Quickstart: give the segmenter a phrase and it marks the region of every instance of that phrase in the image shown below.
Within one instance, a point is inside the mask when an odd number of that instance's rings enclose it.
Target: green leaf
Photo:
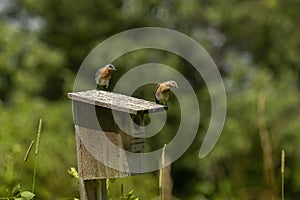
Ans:
[[[129,195],[133,194],[134,190],[130,190],[132,191],[128,192],[128,196]]]
[[[78,179],[79,179],[79,176],[77,170],[73,167],[71,167],[68,171],[68,172],[73,178]]]
[[[27,200],[32,200],[35,196],[36,195],[28,191],[25,191],[21,193],[21,195],[22,199]]]
[[[20,193],[20,191],[21,187],[19,182],[13,189],[12,192],[13,196],[15,196],[15,197],[19,195]]]

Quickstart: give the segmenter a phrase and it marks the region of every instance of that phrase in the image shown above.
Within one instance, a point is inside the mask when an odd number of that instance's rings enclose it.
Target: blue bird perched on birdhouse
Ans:
[[[168,97],[169,99],[169,94],[171,87],[175,87],[178,88],[177,83],[175,81],[171,80],[169,81],[163,82],[158,84],[155,90],[155,100],[157,104],[161,104],[165,106],[165,109],[168,109],[167,103]]]
[[[112,72],[117,70],[115,66],[111,64],[107,64],[102,68],[98,69],[95,75],[95,81],[97,85],[97,89],[100,90],[107,89],[109,85],[109,80],[110,82]]]

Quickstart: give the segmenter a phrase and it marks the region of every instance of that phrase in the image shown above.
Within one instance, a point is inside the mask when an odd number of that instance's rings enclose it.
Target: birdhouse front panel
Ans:
[[[68,95],[73,101],[73,111],[75,126],[77,150],[78,170],[80,177],[84,180],[114,178],[119,178],[132,175],[130,172],[130,167],[132,163],[128,163],[125,151],[135,152],[137,156],[135,166],[139,166],[141,172],[143,172],[143,154],[146,144],[144,128],[144,114],[161,111],[165,109],[164,107],[155,103],[124,95],[110,92],[95,90],[88,90],[90,91],[70,93]],[[116,148],[111,148],[113,144]],[[114,166],[115,168],[109,167]]]

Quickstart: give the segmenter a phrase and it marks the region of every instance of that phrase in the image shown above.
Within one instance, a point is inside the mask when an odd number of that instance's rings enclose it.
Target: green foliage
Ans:
[[[35,195],[32,193],[28,191],[23,191],[25,192],[21,192],[20,195],[21,198],[17,198],[17,200],[29,200],[33,199]]]
[[[109,199],[115,200],[120,199],[124,200],[127,199],[133,200],[144,199],[151,199],[158,196],[158,181],[155,175],[148,173],[148,174],[118,179],[108,179],[108,181],[107,186]],[[144,189],[147,188],[147,190]]]
[[[79,178],[79,176],[77,170],[76,171],[75,167],[71,167],[68,171],[69,174],[74,178],[78,180]]]
[[[123,194],[121,196],[121,200],[138,200],[140,199],[133,194],[134,190],[132,190],[128,192],[129,193]]]
[[[74,133],[71,104],[66,98],[66,93],[71,91],[76,72],[85,57],[92,48],[107,37],[130,28],[145,26],[161,26],[175,29],[189,35],[201,43],[213,57],[223,76],[227,94],[227,116],[225,126],[219,141],[209,156],[201,160],[197,157],[199,149],[210,119],[210,98],[206,87],[202,80],[185,61],[166,52],[147,50],[133,52],[116,60],[116,66],[122,66],[112,80],[112,87],[121,75],[136,65],[149,62],[156,62],[172,66],[188,78],[196,91],[200,103],[201,117],[199,132],[193,144],[185,154],[173,164],[172,175],[174,182],[173,194],[183,199],[271,199],[266,197],[271,189],[264,174],[263,148],[259,134],[257,103],[259,93],[264,93],[266,100],[265,117],[272,148],[272,154],[277,188],[280,188],[280,153],[283,148],[286,154],[285,193],[286,199],[297,199],[300,186],[300,149],[297,148],[300,141],[299,100],[300,51],[299,4],[298,0],[284,1],[274,0],[252,1],[224,0],[208,1],[179,1],[157,0],[144,1],[132,0],[102,1],[90,1],[80,0],[75,2],[64,0],[2,0],[0,4],[0,175],[0,196],[12,196],[25,199],[34,196],[28,192],[32,183],[34,160],[29,158],[25,164],[23,159],[35,134],[37,120],[42,117],[44,121],[43,137],[39,147],[39,161],[37,166],[36,189],[35,194],[37,199],[58,199],[65,196],[78,196],[78,185],[64,170],[76,164]],[[140,178],[134,177],[110,183],[110,188],[113,200],[120,197],[120,183],[133,190],[140,199],[148,199],[157,196],[157,180],[154,175],[148,174]],[[178,115],[179,106],[177,101],[171,98],[167,123],[160,134],[148,140],[148,151],[160,148],[174,137],[180,119]],[[135,96],[151,100],[155,85],[148,85],[136,91]],[[76,172],[70,168],[71,176],[76,177]],[[125,192],[124,198],[130,198],[130,194]],[[25,187],[21,191],[18,183]],[[280,193],[274,190],[279,199]],[[16,188],[10,193],[10,188]]]
[[[65,167],[76,163],[75,154],[61,154],[62,146],[64,151],[73,152],[75,144],[72,132],[73,126],[71,108],[67,103],[58,103],[50,104],[39,100],[35,100],[30,102],[26,101],[20,103],[13,107],[6,108],[4,112],[0,112],[1,123],[6,124],[6,126],[1,126],[0,133],[1,152],[6,152],[0,155],[1,164],[0,165],[0,196],[6,196],[6,188],[11,188],[20,181],[27,191],[31,189],[34,165],[34,159],[29,158],[25,164],[23,160],[31,140],[35,134],[33,130],[36,130],[37,126],[36,122],[40,116],[48,116],[43,118],[44,122],[43,138],[39,147],[39,158],[37,168],[38,174],[36,178],[37,188],[36,194],[39,198],[46,199],[53,199],[53,195],[58,196],[77,196],[73,194],[78,194],[78,190],[77,185],[70,180],[65,172]],[[56,117],[59,115],[70,119],[69,123],[61,123],[61,120]],[[61,191],[61,187],[72,187],[73,189],[65,191]],[[73,137],[66,138],[67,133],[60,130],[70,130],[69,134]],[[55,195],[48,191],[60,191]],[[61,176],[64,182],[56,178]]]
[[[37,161],[37,157],[39,150],[40,137],[42,124],[42,119],[40,119],[39,124],[37,135],[37,139],[35,151],[35,158],[33,172],[34,170],[33,177],[32,188],[32,192],[26,191],[21,191],[21,187],[19,182],[12,190],[11,195],[13,197],[7,197],[8,198],[8,199],[27,200],[32,200],[35,196],[34,192],[36,176]],[[34,140],[33,140],[30,145],[25,155],[24,161],[25,163],[28,159],[30,155],[31,150],[34,143]],[[3,197],[4,200],[6,197],[5,197]],[[0,197],[0,199],[2,199],[2,197]]]
[[[0,197],[0,199],[11,200],[9,199],[20,200],[30,200],[34,199],[35,196],[36,195],[31,192],[27,191],[21,191],[21,187],[19,182],[12,190],[10,195],[9,193],[9,197]]]

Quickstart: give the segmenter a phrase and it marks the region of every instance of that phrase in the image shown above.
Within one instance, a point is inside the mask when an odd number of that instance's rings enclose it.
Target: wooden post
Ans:
[[[89,90],[89,91],[70,93],[67,95],[73,101],[73,113],[75,125],[76,143],[78,168],[80,187],[80,195],[82,200],[108,200],[106,184],[106,179],[113,178],[120,178],[135,175],[130,172],[130,168],[126,158],[125,151],[143,153],[145,148],[145,138],[141,138],[145,133],[140,126],[144,126],[144,114],[155,112],[163,111],[164,107],[155,103],[123,95],[110,92],[95,90]],[[139,157],[135,166],[139,166],[141,172],[143,172],[143,154],[137,154]],[[109,144],[110,142],[114,145],[120,147],[113,151],[110,148]],[[126,133],[119,125],[126,127],[130,133]],[[118,167],[114,169],[106,165],[108,163]],[[105,160],[106,164],[99,162]]]

